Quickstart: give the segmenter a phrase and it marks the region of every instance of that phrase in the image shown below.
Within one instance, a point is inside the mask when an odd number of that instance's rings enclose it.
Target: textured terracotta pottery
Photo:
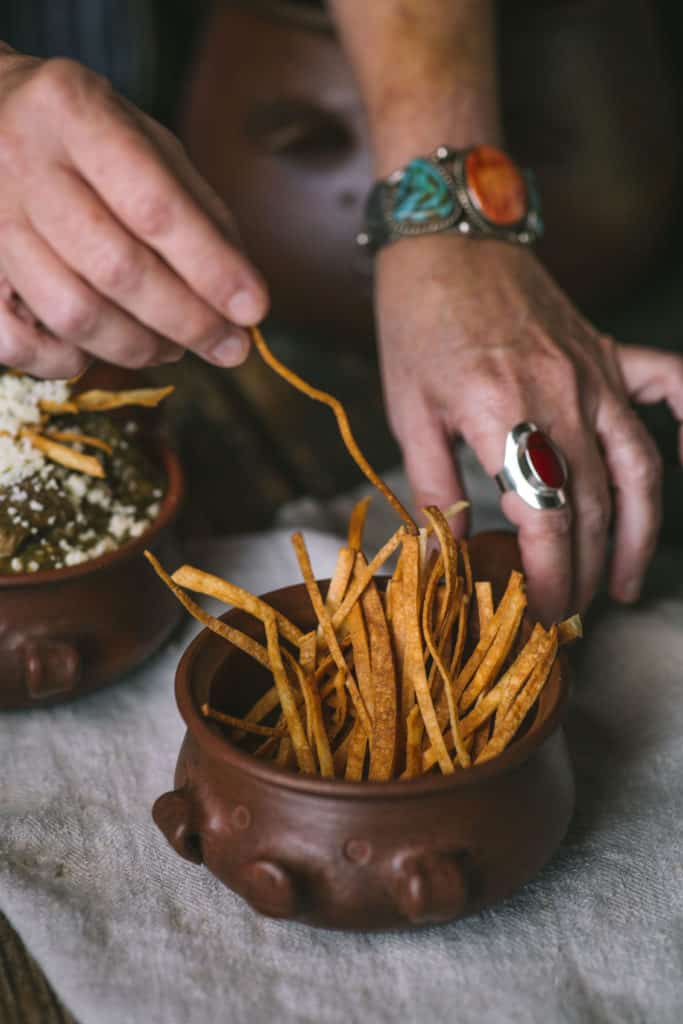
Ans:
[[[158,518],[145,534],[114,551],[75,567],[27,574],[0,575],[0,709],[41,707],[75,697],[106,685],[147,658],[162,644],[180,618],[179,605],[148,566],[141,552],[149,546],[165,564],[173,564],[180,560],[173,530],[182,498],[182,473],[177,457],[163,441],[148,440],[147,452],[165,470],[168,485]]]
[[[499,901],[528,881],[549,859],[565,833],[573,808],[573,779],[561,723],[569,690],[565,665],[557,664],[528,730],[498,759],[447,778],[429,775],[409,782],[351,783],[309,778],[265,763],[232,745],[218,725],[203,718],[199,708],[208,699],[217,707],[240,715],[271,685],[266,672],[220,638],[205,630],[187,647],[176,676],[176,699],[188,729],[179,755],[174,790],[157,799],[153,812],[155,821],[177,852],[190,861],[204,863],[218,878],[263,914],[325,927],[349,929],[404,928],[456,919]],[[477,576],[492,579],[499,592],[517,553],[514,538],[507,534],[482,534],[471,543]],[[303,586],[294,586],[268,595],[266,599],[306,629],[313,625],[313,615]],[[245,615],[232,610],[225,619],[258,637],[261,629]]]

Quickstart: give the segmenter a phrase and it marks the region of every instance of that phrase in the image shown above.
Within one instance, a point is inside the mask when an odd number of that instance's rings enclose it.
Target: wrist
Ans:
[[[457,149],[464,149],[474,145],[485,144],[500,147],[503,143],[495,90],[449,85],[448,91],[423,91],[418,95],[393,98],[370,114],[369,118],[375,177],[381,178],[402,167],[415,157],[433,152],[438,147],[444,145]]]

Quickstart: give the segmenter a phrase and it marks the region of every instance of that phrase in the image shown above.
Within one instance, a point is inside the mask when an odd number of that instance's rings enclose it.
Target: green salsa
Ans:
[[[165,490],[165,478],[139,446],[137,423],[132,420],[122,424],[98,412],[51,418],[50,430],[74,432],[100,439],[111,447],[112,455],[93,447],[71,446],[99,459],[105,472],[103,479],[88,476],[47,460],[31,475],[0,490],[0,573],[22,573],[73,566],[115,549],[145,531],[157,517]]]

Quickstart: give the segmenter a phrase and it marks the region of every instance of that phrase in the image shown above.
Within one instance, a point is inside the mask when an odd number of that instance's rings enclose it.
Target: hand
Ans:
[[[240,249],[233,220],[225,206],[193,168],[175,136],[113,93],[106,80],[68,60],[39,61],[4,50],[0,56],[0,362],[39,376],[69,377],[81,371],[92,357],[134,368],[176,360],[189,348],[213,364],[227,367],[243,361],[248,351],[248,337],[242,327],[259,321],[266,313],[268,297],[263,282]]]
[[[655,546],[660,520],[661,462],[656,446],[630,406],[630,400],[649,403],[666,399],[679,421],[683,421],[683,358],[670,353],[618,345],[589,326],[530,252],[498,242],[471,241],[449,233],[402,241],[378,254],[376,299],[384,384],[390,422],[403,452],[407,472],[418,508],[433,503],[443,506],[465,496],[449,444],[452,436],[463,436],[491,476],[501,469],[507,432],[520,421],[534,420],[562,449],[570,467],[568,508],[538,512],[512,493],[504,494],[501,505],[507,518],[517,526],[531,604],[546,622],[571,610],[584,610],[595,592],[605,565],[609,524],[615,529],[609,580],[610,592],[618,601],[635,601]]]

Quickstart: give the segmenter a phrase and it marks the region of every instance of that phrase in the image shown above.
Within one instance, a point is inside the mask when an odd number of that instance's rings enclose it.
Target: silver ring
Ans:
[[[501,492],[515,491],[528,505],[539,510],[564,508],[567,503],[565,488],[568,477],[567,461],[560,450],[534,422],[522,422],[515,426],[506,437],[503,469],[494,476]]]

